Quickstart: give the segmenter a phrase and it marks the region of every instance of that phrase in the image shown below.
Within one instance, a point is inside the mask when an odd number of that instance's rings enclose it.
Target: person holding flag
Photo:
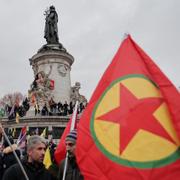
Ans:
[[[24,177],[23,172],[18,163],[12,166],[8,169],[7,170],[3,176],[3,180],[26,180],[24,179],[33,180],[57,180],[51,174],[44,166],[43,163],[46,147],[46,141],[43,137],[36,135],[34,135],[29,138],[27,142],[27,159],[22,162],[22,165],[24,169],[26,175],[26,179],[25,176]]]
[[[79,168],[76,162],[75,151],[76,147],[77,133],[77,111],[79,102],[77,100],[74,109],[73,114],[66,127],[60,140],[60,142],[58,145],[54,154],[56,161],[59,165],[58,178],[58,180],[82,180],[84,179],[80,172]]]
[[[66,147],[66,151],[68,154],[68,162],[65,174],[64,176],[65,163],[65,159],[60,163],[58,175],[58,180],[82,180],[84,179],[76,162],[75,151],[76,148],[77,132],[76,130],[72,130],[66,137],[65,142]]]
[[[20,158],[20,150],[18,149],[17,144],[14,143],[14,139],[12,137],[8,137],[10,142],[12,146],[9,145],[7,141],[7,140],[4,139],[3,145],[2,158],[3,168],[3,172],[4,174],[6,170],[11,166],[17,162],[15,157],[14,156],[13,152],[14,150],[19,158]]]
[[[80,102],[76,101],[74,109],[73,114],[70,119],[61,137],[60,138],[59,144],[58,144],[54,154],[54,158],[55,158],[57,164],[59,165],[62,160],[66,157],[66,147],[64,142],[65,142],[66,137],[69,133],[71,131],[75,129],[77,129],[78,123],[77,119],[78,103]]]

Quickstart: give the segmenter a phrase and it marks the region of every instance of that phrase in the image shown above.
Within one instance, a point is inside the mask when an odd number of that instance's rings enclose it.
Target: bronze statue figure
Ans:
[[[50,6],[49,10],[47,11],[45,11],[46,18],[45,27],[44,37],[46,40],[48,45],[49,44],[59,44],[58,31],[58,25],[57,27],[58,19],[58,15],[56,11],[55,12],[55,8],[54,6]]]

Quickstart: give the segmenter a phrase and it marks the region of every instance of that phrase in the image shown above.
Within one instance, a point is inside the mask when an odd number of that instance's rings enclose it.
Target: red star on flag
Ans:
[[[120,125],[120,154],[124,151],[127,146],[132,139],[139,130],[144,130],[166,139],[173,143],[175,142],[172,139],[163,127],[159,122],[153,115],[153,114],[156,110],[161,105],[163,101],[162,98],[152,97],[139,99],[130,92],[124,85],[120,84],[120,106],[98,117],[97,119],[103,121],[108,121],[113,122]]]

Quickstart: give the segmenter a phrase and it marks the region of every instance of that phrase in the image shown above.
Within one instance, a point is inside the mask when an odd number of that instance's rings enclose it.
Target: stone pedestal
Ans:
[[[71,84],[70,76],[71,66],[73,64],[74,60],[73,56],[68,53],[67,53],[65,49],[60,49],[59,51],[59,47],[56,45],[51,45],[47,46],[47,44],[44,49],[44,47],[39,50],[38,53],[33,56],[30,60],[30,65],[32,65],[32,68],[34,72],[34,76],[36,76],[36,74],[40,72],[44,72],[46,76],[50,79],[54,81],[54,87],[53,89],[49,91],[48,99],[53,98],[53,99],[56,103],[60,101],[63,103],[66,101],[69,103],[70,102]]]
[[[49,10],[45,11],[46,18],[45,37],[47,44],[43,45],[33,57],[29,59],[31,65],[34,72],[34,80],[30,86],[28,90],[28,96],[27,100],[26,105],[24,109],[27,110],[26,115],[20,118],[18,123],[16,123],[15,119],[11,120],[8,120],[8,117],[0,118],[0,122],[2,123],[4,128],[8,131],[10,130],[14,137],[17,139],[23,126],[27,126],[29,133],[31,134],[37,133],[36,128],[39,132],[39,135],[46,127],[49,134],[49,139],[57,139],[57,143],[58,142],[69,120],[72,113],[73,102],[79,101],[79,107],[80,113],[83,106],[87,101],[85,97],[79,93],[80,83],[76,81],[75,86],[71,87],[71,81],[70,77],[71,65],[73,64],[74,60],[73,56],[68,53],[61,43],[59,43],[58,38],[57,28],[57,24],[49,29],[49,13],[54,13],[55,9],[52,5]],[[57,102],[61,102],[66,108],[68,103],[70,108],[69,114],[62,112],[62,108],[57,110]],[[48,30],[55,32],[55,34],[50,32]],[[64,104],[66,100],[67,104]]]

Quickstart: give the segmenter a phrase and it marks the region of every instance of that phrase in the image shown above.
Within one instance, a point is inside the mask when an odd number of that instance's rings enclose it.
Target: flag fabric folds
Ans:
[[[47,128],[44,128],[44,129],[40,136],[46,138]]]
[[[22,149],[25,147],[26,140],[27,130],[27,126],[24,126],[21,130],[19,136],[17,140],[17,146]]]
[[[66,152],[65,139],[67,135],[70,131],[71,120],[70,119],[59,141],[58,145],[54,154],[55,159],[58,164],[60,164],[61,161],[65,158],[66,154]]]
[[[50,151],[49,147],[47,147],[44,157],[43,164],[44,164],[46,169],[47,169],[52,165],[51,154],[50,156]]]
[[[82,173],[87,180],[107,180],[120,179],[124,180],[128,179],[139,180],[139,179],[146,180],[175,180],[179,179],[180,173],[180,151],[179,147],[180,127],[180,95],[178,91],[153,61],[132,39],[129,34],[124,40],[109,66],[103,75],[90,100],[81,118],[78,128],[78,134],[76,150],[77,161]]]

